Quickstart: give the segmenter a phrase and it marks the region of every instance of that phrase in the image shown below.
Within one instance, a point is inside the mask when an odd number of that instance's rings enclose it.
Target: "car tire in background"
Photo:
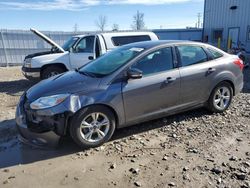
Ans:
[[[96,147],[101,145],[109,140],[112,136],[115,130],[116,126],[116,120],[114,115],[112,111],[108,108],[104,106],[94,105],[96,106],[90,106],[85,108],[81,110],[73,116],[70,127],[70,134],[72,138],[75,142],[77,144],[82,148],[84,149],[92,147]]]
[[[222,82],[216,86],[213,90],[209,98],[207,108],[211,111],[217,113],[221,113],[228,109],[229,105],[230,106],[233,96],[233,89],[230,83],[226,82]]]
[[[48,66],[42,70],[41,75],[41,79],[45,79],[49,78],[58,74],[60,74],[66,71],[65,70],[65,69],[59,66],[53,65],[49,66]]]

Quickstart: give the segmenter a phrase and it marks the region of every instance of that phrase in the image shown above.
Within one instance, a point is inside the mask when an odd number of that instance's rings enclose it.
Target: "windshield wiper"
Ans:
[[[91,77],[95,77],[97,76],[93,73],[88,72],[84,71],[80,71],[79,68],[76,68],[75,71],[86,76]]]

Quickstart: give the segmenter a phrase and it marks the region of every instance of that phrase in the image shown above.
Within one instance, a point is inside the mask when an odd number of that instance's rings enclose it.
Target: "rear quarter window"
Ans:
[[[220,52],[216,50],[211,48],[207,48],[208,51],[213,59],[217,59],[224,56],[223,55],[221,52]]]
[[[142,35],[138,36],[122,36],[112,37],[111,39],[115,47],[116,46],[120,46],[136,42],[146,41],[150,41],[152,39],[147,35]]]

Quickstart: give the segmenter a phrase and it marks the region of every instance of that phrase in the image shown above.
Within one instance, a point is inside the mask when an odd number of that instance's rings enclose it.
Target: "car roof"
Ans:
[[[128,32],[123,31],[121,32],[99,32],[91,33],[81,34],[73,36],[74,37],[82,37],[90,35],[93,35],[100,34],[107,37],[120,36],[131,36],[146,35],[154,35],[156,34],[150,31],[126,31]]]
[[[128,32],[110,32],[98,33],[104,36],[105,38],[105,36],[109,37],[118,36],[132,36],[147,35],[153,35],[151,34],[155,35],[155,33],[148,31],[133,31]]]
[[[77,37],[81,38],[87,35],[75,35],[71,37]]]
[[[125,46],[128,46],[141,48],[148,49],[159,46],[166,44],[167,46],[167,44],[172,45],[185,44],[189,44],[204,45],[208,45],[200,42],[189,41],[183,40],[159,40],[157,41],[147,41],[132,43]]]

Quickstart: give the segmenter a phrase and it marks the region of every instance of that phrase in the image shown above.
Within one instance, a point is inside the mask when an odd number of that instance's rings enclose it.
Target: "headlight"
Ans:
[[[30,104],[31,109],[43,109],[52,107],[57,105],[63,102],[69,95],[70,94],[60,94],[58,95],[49,96],[45,97],[42,97],[38,99]]]
[[[24,60],[24,67],[31,68],[31,58],[28,58]]]

